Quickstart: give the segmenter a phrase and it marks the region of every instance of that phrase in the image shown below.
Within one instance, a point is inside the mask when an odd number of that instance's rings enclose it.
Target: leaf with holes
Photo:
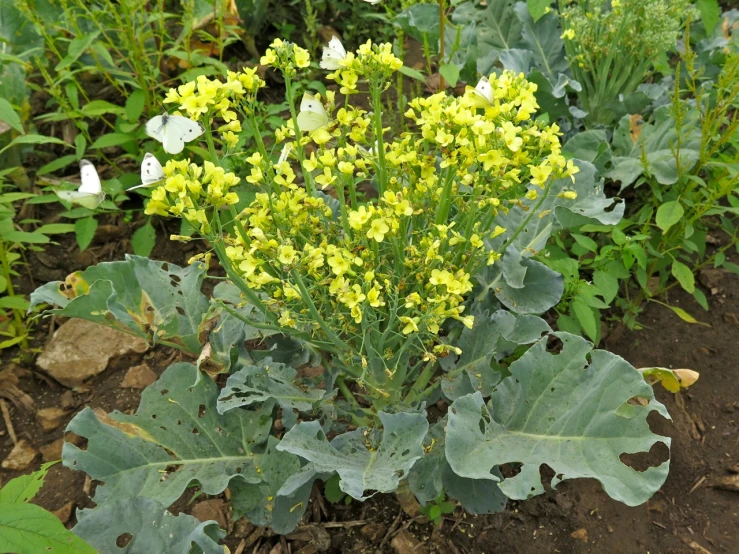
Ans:
[[[471,329],[464,328],[456,345],[463,350],[460,356],[452,354],[442,359],[442,367],[448,373],[443,377],[441,386],[444,394],[448,399],[453,400],[479,389],[485,397],[490,395],[493,386],[500,381],[502,375],[491,367],[491,361],[498,360],[512,351],[516,346],[535,342],[541,338],[542,334],[551,332],[549,325],[539,317],[528,315],[517,316],[501,309],[491,315],[486,312],[482,314],[475,314],[475,323]]]
[[[511,374],[496,387],[487,406],[479,392],[457,399],[450,408],[446,439],[446,457],[455,473],[466,478],[497,480],[489,473],[494,467],[507,463],[522,463],[521,472],[498,485],[510,499],[523,499],[544,492],[539,467],[545,463],[555,471],[552,488],[565,479],[592,478],[599,480],[610,497],[632,506],[644,503],[664,482],[668,473],[669,460],[640,472],[621,461],[621,455],[645,452],[660,441],[669,447],[670,439],[651,432],[646,418],[653,410],[668,418],[668,414],[640,373],[620,357],[601,350],[592,350],[592,344],[582,338],[566,333],[556,333],[564,345],[559,355],[546,352],[546,339],[541,340],[510,366]],[[636,397],[646,400],[646,405],[628,403]]]
[[[270,437],[265,453],[270,457],[270,463],[263,466],[263,482],[256,484],[234,479],[229,487],[231,494],[231,504],[237,517],[244,514],[255,525],[270,526],[277,533],[289,533],[297,526],[307,508],[314,481],[319,478],[326,478],[330,474],[320,475],[308,467],[302,471],[300,459],[292,454],[280,451],[275,448],[279,442],[275,437]]]
[[[384,430],[362,428],[339,435],[329,442],[319,422],[315,421],[299,423],[287,432],[277,448],[299,456],[310,462],[315,472],[337,472],[341,478],[340,489],[357,500],[364,500],[370,496],[364,496],[365,491],[390,492],[396,489],[401,479],[405,478],[416,460],[423,455],[422,443],[429,426],[426,416],[418,413],[404,413],[390,414],[380,411],[378,415]]]
[[[66,430],[87,439],[87,447],[83,449],[68,441],[63,448],[64,466],[83,471],[105,484],[97,487],[94,500],[99,505],[137,496],[144,496],[168,506],[177,499],[192,482],[197,481],[203,492],[213,495],[221,493],[235,477],[249,483],[259,484],[264,481],[263,467],[273,463],[273,456],[261,448],[270,433],[274,404],[268,401],[258,410],[235,410],[221,416],[215,408],[218,388],[210,378],[201,379],[194,385],[196,369],[192,364],[178,363],[169,367],[157,381],[143,392],[138,410],[131,416],[116,412],[108,415],[84,409],[70,423]]]
[[[205,270],[204,265],[197,263],[184,268],[171,264],[153,261],[143,257],[127,255],[125,261],[102,263],[72,274],[63,282],[52,282],[40,287],[31,294],[31,309],[42,303],[60,306],[44,313],[85,319],[123,330],[154,342],[167,341],[176,343],[188,351],[199,354],[201,345],[198,335],[198,327],[208,308],[208,299],[200,292]]]
[[[461,477],[454,473],[446,460],[444,430],[447,422],[445,418],[431,426],[424,440],[424,456],[413,465],[408,477],[409,487],[421,503],[425,504],[433,501],[444,492],[450,497],[459,501],[468,512],[475,514],[485,514],[496,513],[504,509],[507,499],[499,489],[496,482],[488,479],[470,479]],[[492,473],[499,479],[503,479],[496,467]]]
[[[273,330],[261,329],[244,322],[244,318],[255,323],[253,325],[263,325],[265,321],[263,315],[258,312],[255,307],[244,299],[236,286],[229,282],[221,282],[215,287],[208,311],[201,324],[201,340],[205,340],[206,335],[211,348],[210,361],[214,363],[224,371],[230,371],[237,363],[246,364],[250,362],[251,358],[245,348],[245,342],[268,337],[277,333]]]
[[[73,530],[75,534],[85,540],[102,553],[122,552],[118,541],[127,541],[125,549],[126,554],[149,554],[156,553],[179,554],[224,554],[228,551],[217,543],[226,534],[217,527],[216,521],[200,522],[196,517],[182,513],[176,516],[170,513],[159,503],[150,499],[140,497],[131,499],[125,499],[92,509],[78,510],[77,515],[79,521]]]
[[[302,382],[294,368],[274,361],[269,357],[253,365],[245,365],[229,378],[218,399],[218,410],[221,414],[239,407],[265,403],[271,399],[276,401],[282,409],[282,418],[286,428],[291,428],[297,421],[297,412],[310,412],[324,399],[326,392],[310,381]]]

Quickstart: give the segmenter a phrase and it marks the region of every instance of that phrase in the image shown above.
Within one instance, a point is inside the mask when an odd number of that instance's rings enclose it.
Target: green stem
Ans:
[[[512,244],[517,237],[527,226],[530,221],[536,214],[543,203],[548,196],[554,180],[550,179],[543,193],[534,207],[531,209],[529,214],[523,222],[508,240],[504,244],[499,251],[501,254],[505,252],[508,247]]]
[[[416,402],[422,395],[428,385],[436,370],[436,365],[434,361],[429,361],[423,370],[419,375],[408,393],[404,399],[404,403],[409,405]]]
[[[291,276],[295,281],[299,288],[304,302],[314,320],[315,320],[331,342],[336,345],[340,352],[344,352],[349,351],[349,346],[337,335],[336,335],[317,310],[308,290],[297,271],[291,271]]]
[[[369,85],[373,103],[375,130],[375,147],[377,151],[378,161],[377,183],[379,195],[382,196],[387,188],[387,179],[383,133],[381,94],[379,84],[374,82]]]

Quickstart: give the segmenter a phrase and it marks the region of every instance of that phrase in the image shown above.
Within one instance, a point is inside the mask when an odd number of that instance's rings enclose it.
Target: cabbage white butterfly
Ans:
[[[329,42],[327,46],[324,46],[321,60],[319,65],[322,69],[334,71],[339,69],[341,67],[339,62],[347,57],[347,53],[341,42],[335,35]]]
[[[55,192],[60,199],[94,210],[105,200],[105,194],[102,190],[101,182],[98,174],[93,164],[86,159],[82,159],[79,164],[81,177],[81,185],[77,191],[69,191],[61,190]]]
[[[163,181],[165,177],[162,165],[152,153],[146,153],[141,165],[141,178],[142,184],[126,189],[129,191],[139,188],[152,186]]]
[[[173,154],[179,154],[184,148],[185,142],[190,142],[204,133],[205,129],[201,123],[192,120],[183,116],[164,114],[165,115],[156,116],[147,122],[146,127],[146,133],[151,137],[161,142],[166,153]]]
[[[482,77],[474,89],[470,88],[468,89],[472,94],[476,107],[481,107],[483,108],[492,105],[493,101],[493,91],[488,78]]]
[[[310,132],[321,128],[329,123],[329,117],[323,105],[309,92],[305,92],[302,98],[300,106],[300,111],[297,117],[297,121],[301,131],[306,132]]]

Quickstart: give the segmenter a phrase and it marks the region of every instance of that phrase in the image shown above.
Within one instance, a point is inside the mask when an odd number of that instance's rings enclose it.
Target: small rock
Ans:
[[[74,502],[70,501],[64,505],[60,508],[51,512],[61,521],[62,525],[68,523],[71,518],[72,513],[74,506]]]
[[[7,458],[2,462],[1,467],[4,469],[18,471],[22,471],[28,468],[34,461],[38,455],[38,451],[33,448],[24,438],[18,442],[11,451]]]
[[[403,529],[392,539],[391,544],[392,547],[397,554],[426,554],[427,550],[420,541],[413,536],[408,530]]]
[[[143,389],[154,383],[157,379],[156,375],[146,363],[142,363],[129,369],[120,385],[121,388]]]
[[[201,501],[192,508],[191,514],[202,522],[213,520],[217,522],[220,528],[224,529],[228,529],[228,523],[226,513],[226,504],[224,500],[219,498]]]
[[[62,425],[67,415],[67,411],[61,408],[55,407],[48,408],[39,409],[36,415],[36,420],[43,430],[45,432],[53,431]]]
[[[653,499],[648,502],[647,507],[648,507],[648,511],[653,512],[660,514],[664,513],[668,507],[668,503],[663,499]]]
[[[90,378],[103,372],[112,358],[134,353],[144,353],[150,348],[144,340],[111,328],[81,319],[70,319],[57,330],[37,360],[37,365],[62,384],[70,388],[78,385]]]
[[[361,534],[363,535],[372,542],[377,542],[383,538],[387,532],[387,527],[381,524],[373,522],[365,525],[360,529]]]
[[[62,456],[62,451],[64,443],[64,439],[60,438],[39,448],[43,461],[46,462],[60,460]]]
[[[80,403],[75,397],[72,391],[66,390],[61,396],[59,401],[61,406],[66,409],[74,408],[79,407]]]
[[[717,293],[718,292],[723,279],[724,271],[717,269],[702,269],[699,273],[699,280],[706,288],[711,289],[713,294],[713,289],[717,289]]]
[[[573,539],[580,540],[586,543],[588,542],[588,533],[586,529],[585,528],[581,528],[570,534]]]
[[[723,316],[724,321],[728,324],[735,327],[739,327],[739,319],[736,314],[731,312],[726,312]]]

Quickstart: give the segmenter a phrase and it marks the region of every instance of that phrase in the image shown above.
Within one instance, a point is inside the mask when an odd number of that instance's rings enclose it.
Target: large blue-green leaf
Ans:
[[[521,38],[522,24],[514,10],[514,0],[488,0],[484,2],[479,0],[460,3],[455,9],[451,17],[453,22],[463,28],[474,26],[477,37],[477,49],[478,53],[477,70],[484,75],[489,75],[494,69],[493,65],[501,52],[515,47]]]
[[[238,364],[246,364],[252,361],[245,347],[245,342],[268,337],[274,335],[275,331],[256,327],[245,322],[244,319],[251,321],[256,325],[261,325],[265,323],[263,315],[259,313],[255,306],[244,299],[236,286],[229,282],[221,282],[215,287],[208,312],[203,318],[201,329],[211,329],[207,334],[210,352],[207,358],[201,355],[198,366],[204,369],[211,365],[208,371],[212,373],[230,371]],[[208,366],[202,365],[207,360]]]
[[[218,399],[218,412],[224,413],[235,408],[260,404],[275,399],[282,409],[282,418],[287,428],[291,428],[297,421],[297,412],[310,412],[326,397],[326,391],[317,387],[314,383],[300,379],[296,370],[290,366],[277,362],[273,362],[271,358],[267,358],[254,365],[250,364],[242,367],[234,374],[230,376]]]
[[[476,290],[474,301],[482,306],[486,305],[488,296],[492,293],[505,306],[518,314],[530,314],[543,313],[557,304],[560,300],[564,291],[564,279],[562,275],[550,269],[540,262],[529,258],[522,258],[520,263],[526,269],[522,287],[511,287],[505,280],[501,265],[497,264],[486,267],[475,276],[480,286]]]
[[[479,514],[495,513],[504,510],[507,498],[500,490],[496,482],[489,479],[468,479],[455,474],[447,462],[444,449],[446,417],[430,427],[424,442],[424,456],[414,464],[408,477],[408,483],[411,490],[422,504],[435,500],[443,491],[451,498],[458,500],[468,513]],[[503,479],[497,468],[493,472],[498,478]]]
[[[555,13],[548,13],[535,22],[531,16],[525,2],[517,2],[514,8],[515,13],[522,25],[521,44],[533,53],[534,64],[547,78],[553,86],[559,79],[559,75],[568,72],[569,64],[565,58],[564,43],[560,37],[561,31],[559,25],[559,19]]]
[[[520,474],[500,482],[500,489],[511,499],[524,499],[544,491],[539,472],[542,463],[554,469],[553,488],[564,479],[593,478],[599,480],[610,497],[630,505],[643,504],[663,483],[668,473],[669,461],[640,472],[621,461],[621,455],[649,451],[654,444],[661,442],[669,446],[671,439],[651,433],[646,417],[653,410],[669,418],[664,406],[655,400],[653,392],[640,373],[620,357],[601,350],[592,350],[592,344],[580,337],[566,333],[556,333],[564,345],[560,354],[547,353],[544,338],[509,367],[511,375],[498,384],[487,406],[479,392],[460,398],[450,406],[446,440],[446,457],[455,473],[468,478],[498,480],[489,473],[494,467],[507,463],[522,463]],[[646,399],[648,405],[628,404],[635,397]]]
[[[143,257],[127,255],[125,261],[102,263],[72,274],[64,281],[47,283],[31,294],[31,308],[43,303],[59,306],[44,313],[85,319],[124,330],[155,343],[164,340],[175,343],[192,352],[200,352],[198,329],[202,319],[208,308],[208,300],[200,291],[205,271],[204,264],[197,263],[184,268],[168,263],[154,261]]]
[[[340,489],[357,500],[365,500],[364,491],[390,492],[396,489],[401,479],[405,478],[416,460],[423,455],[422,443],[428,429],[428,422],[425,415],[417,413],[404,413],[390,414],[379,411],[378,415],[383,427],[382,433],[374,429],[360,428],[354,431],[339,435],[329,442],[318,421],[300,423],[287,432],[277,448],[299,456],[312,463],[313,470],[317,472],[339,473],[340,478]]]
[[[671,106],[663,106],[654,110],[652,122],[643,122],[639,119],[632,121],[632,116],[627,115],[621,118],[614,132],[612,146],[614,152],[613,167],[605,176],[621,183],[622,189],[631,184],[641,175],[645,173],[651,175],[659,184],[668,185],[676,183],[680,174],[690,170],[698,160],[700,155],[701,135],[697,110],[691,109],[685,114],[680,135],[680,149],[678,157],[675,150],[678,140],[678,133],[675,122],[670,113]]]
[[[259,483],[250,483],[240,480],[233,480],[229,488],[231,492],[231,503],[236,515],[245,515],[252,523],[262,526],[270,526],[277,533],[289,533],[297,526],[306,510],[314,481],[323,476],[308,468],[302,471],[300,459],[292,454],[276,450],[276,446],[279,441],[274,437],[270,437],[266,450],[271,462],[262,467],[263,481]]]
[[[499,310],[491,315],[487,313],[475,314],[475,323],[471,329],[464,328],[456,345],[463,350],[460,356],[450,355],[442,359],[442,366],[448,373],[443,377],[441,386],[444,394],[449,400],[455,400],[459,397],[479,390],[486,398],[501,378],[501,374],[492,367],[491,363],[498,360],[519,345],[533,343],[541,338],[542,334],[551,332],[549,325],[539,317],[528,315],[516,316],[505,310]],[[474,304],[471,311],[475,312]]]
[[[128,554],[151,554],[156,553],[179,554],[224,554],[227,550],[216,542],[225,536],[225,532],[218,529],[215,521],[200,522],[196,517],[182,513],[176,516],[170,513],[159,503],[150,499],[140,497],[125,499],[92,509],[77,511],[78,523],[72,531],[86,541],[102,554],[124,552]],[[129,535],[130,539],[125,549],[121,549],[116,542],[121,535]]]
[[[538,200],[524,200],[524,207],[514,207],[506,214],[500,214],[496,219],[495,223],[506,229],[506,232],[488,243],[491,248],[498,250],[520,229],[512,244],[524,256],[532,256],[544,249],[549,238],[554,231],[594,221],[607,225],[615,225],[622,219],[625,207],[624,203],[605,196],[603,180],[597,178],[597,170],[592,164],[581,160],[575,160],[575,164],[580,170],[574,177],[574,182],[569,178],[555,180],[551,185],[547,196],[540,205]],[[560,196],[560,192],[572,190],[578,196],[573,200]],[[518,288],[512,281],[509,285]],[[533,187],[540,193],[539,187]]]
[[[191,364],[180,363],[170,366],[160,378],[143,392],[139,408],[133,416],[117,412],[107,415],[94,412],[88,408],[79,413],[68,425],[67,430],[87,439],[87,446],[84,450],[71,443],[64,443],[63,460],[65,466],[82,471],[105,483],[96,489],[95,502],[101,505],[124,498],[144,496],[168,506],[177,499],[192,482],[197,481],[206,494],[220,494],[234,477],[257,484],[264,480],[262,468],[272,463],[272,457],[262,446],[267,440],[272,424],[273,405],[270,401],[257,410],[235,410],[220,416],[216,408],[217,386],[210,378],[202,378],[194,386],[196,368]]]

